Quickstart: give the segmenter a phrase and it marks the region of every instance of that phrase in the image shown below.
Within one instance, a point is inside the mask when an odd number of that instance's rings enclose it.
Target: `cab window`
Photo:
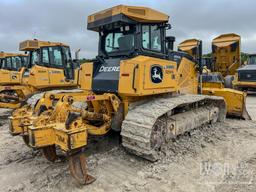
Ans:
[[[22,67],[22,64],[21,57],[12,57],[12,63],[13,67],[12,65],[13,69],[18,70]]]
[[[23,58],[22,56],[23,62],[23,66],[27,67],[28,65],[28,57],[24,56]]]
[[[38,51],[33,51],[31,54],[31,62],[32,66],[35,65],[39,64],[39,56]]]
[[[63,67],[63,62],[61,50],[61,47],[49,47],[49,51],[50,61],[51,65],[58,67]]]
[[[42,62],[45,64],[49,64],[49,55],[48,48],[42,48]]]
[[[156,25],[143,25],[142,28],[142,45],[144,49],[148,49],[154,51],[161,52],[162,48],[161,39],[161,29]]]
[[[8,57],[6,60],[6,69],[11,69],[12,68],[12,64],[11,57]]]
[[[134,47],[134,28],[130,26],[128,26],[125,31],[123,28],[123,31],[119,30],[112,31],[107,34],[104,41],[105,41],[105,49],[106,53],[110,54],[116,52],[114,53],[120,52],[124,52],[132,50]]]

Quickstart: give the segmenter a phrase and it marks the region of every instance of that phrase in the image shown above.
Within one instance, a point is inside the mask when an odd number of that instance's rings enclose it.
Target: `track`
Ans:
[[[141,105],[139,105],[129,111],[122,125],[122,129],[121,133],[122,137],[122,144],[128,151],[151,161],[155,161],[159,159],[161,155],[161,148],[164,144],[169,142],[171,139],[192,129],[197,128],[212,121],[222,121],[225,119],[226,109],[224,100],[218,97],[213,97],[202,95],[181,95],[181,96],[162,98],[158,98]],[[178,108],[182,108],[182,113],[180,110],[175,112]],[[216,112],[217,117],[211,114]],[[193,106],[194,110],[190,110],[191,106]],[[174,126],[171,131],[170,126]],[[189,107],[189,111],[185,110]],[[181,121],[188,121],[185,123]],[[175,130],[173,130],[175,126]]]

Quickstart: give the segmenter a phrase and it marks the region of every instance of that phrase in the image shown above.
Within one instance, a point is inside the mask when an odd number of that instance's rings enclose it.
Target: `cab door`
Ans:
[[[48,71],[49,69],[50,86],[62,86],[66,84],[64,72],[64,66],[65,68],[63,53],[62,55],[62,50],[60,46],[56,46],[52,47],[49,47],[49,51],[50,65]]]
[[[71,56],[70,49],[67,47],[62,47],[63,51],[64,61],[65,64],[64,69],[64,74],[67,81],[72,80],[74,80],[75,76],[74,68],[75,66],[73,64]]]
[[[28,81],[28,84],[37,88],[45,88],[49,86],[49,74],[47,65],[49,65],[49,59],[47,50],[43,50],[42,48],[41,53],[39,50],[35,51],[32,52],[30,56],[31,69],[27,69],[27,73],[29,73],[29,75],[28,77],[24,79],[24,81]],[[41,54],[41,59],[40,57]]]

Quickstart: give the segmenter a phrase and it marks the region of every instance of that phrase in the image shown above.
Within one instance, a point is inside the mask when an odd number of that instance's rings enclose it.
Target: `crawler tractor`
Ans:
[[[19,84],[21,83],[21,78],[24,71],[27,65],[27,58],[28,58],[26,54],[12,53],[10,53],[0,52],[0,86],[5,85],[5,86],[9,86]]]
[[[250,119],[250,117],[246,109],[246,98],[247,94],[243,92],[234,90],[234,89],[227,88],[226,89],[224,84],[225,80],[220,72],[212,72],[206,69],[203,72],[200,76],[202,84],[202,94],[218,96],[224,97],[225,100],[227,105],[227,113],[229,116],[233,116],[245,119]],[[189,54],[196,60],[201,59],[202,42],[201,40],[193,39],[189,39],[185,41],[184,41],[178,45],[178,50],[181,51],[185,52]],[[222,54],[223,57],[225,57],[225,54]],[[227,54],[229,53],[228,51]]]
[[[78,69],[76,69],[71,57],[69,46],[62,43],[49,42],[36,40],[28,40],[20,43],[20,51],[24,51],[29,52],[29,58],[27,66],[23,69],[22,73],[21,78],[17,84],[13,85],[4,85],[0,86],[0,107],[5,108],[18,108],[26,103],[28,99],[36,93],[49,90],[56,89],[64,89],[73,88],[77,86],[77,79]]]
[[[162,147],[177,136],[206,124],[211,124],[224,121],[226,114],[226,104],[223,98],[198,94],[198,71],[197,62],[188,53],[172,51],[174,38],[166,36],[166,30],[170,28],[168,15],[152,9],[144,7],[128,6],[121,5],[93,14],[88,17],[87,29],[99,33],[99,42],[98,55],[95,60],[82,65],[79,74],[79,84],[81,88],[81,92],[59,94],[45,94],[35,107],[39,110],[27,122],[23,122],[21,127],[27,132],[28,145],[34,148],[41,148],[47,159],[53,161],[57,159],[56,146],[68,155],[71,175],[82,184],[90,184],[96,179],[88,174],[86,159],[84,152],[91,138],[99,137],[105,135],[112,129],[120,132],[122,139],[122,144],[127,151],[154,162],[163,156]],[[75,105],[79,102],[83,103],[83,107]]]

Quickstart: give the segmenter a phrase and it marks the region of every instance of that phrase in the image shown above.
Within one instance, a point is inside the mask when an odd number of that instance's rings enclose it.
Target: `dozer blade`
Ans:
[[[79,153],[74,155],[73,155],[69,157],[69,166],[71,174],[79,183],[83,185],[87,185],[93,183],[96,179],[92,176],[88,174],[87,163],[85,155],[83,153]]]
[[[56,153],[56,149],[55,145],[51,145],[51,146],[44,147],[42,148],[42,152],[46,159],[51,162],[55,162],[57,159],[58,158]]]
[[[219,96],[224,98],[227,105],[227,115],[233,117],[241,118],[245,120],[251,120],[251,118],[246,108],[246,100],[247,94],[243,92],[227,88],[203,88],[203,94],[207,95],[218,96]]]

